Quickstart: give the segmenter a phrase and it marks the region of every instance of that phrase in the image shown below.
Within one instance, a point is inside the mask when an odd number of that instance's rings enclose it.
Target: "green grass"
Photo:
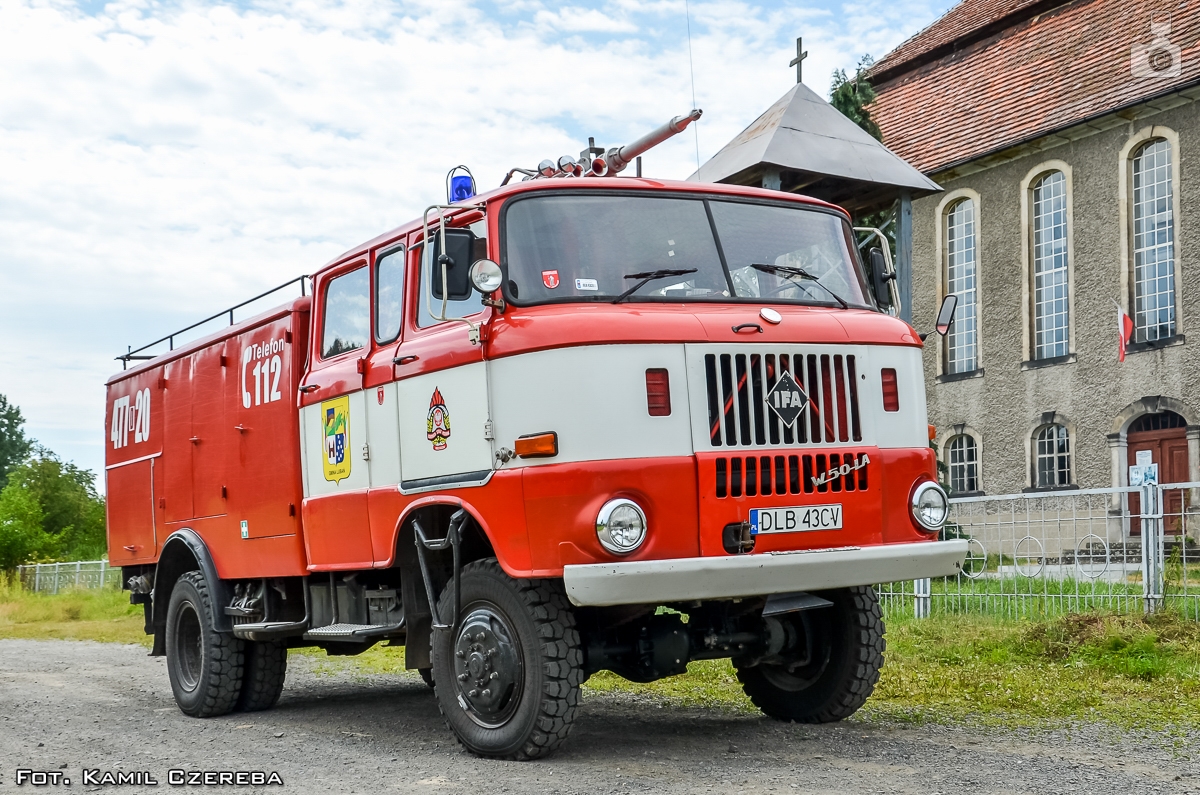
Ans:
[[[129,605],[128,593],[114,588],[69,590],[56,595],[31,593],[21,589],[17,583],[0,572],[0,638],[93,640],[103,642],[133,643],[150,646],[150,638],[143,633],[143,612],[141,606]]]
[[[1152,616],[1088,613],[1021,619],[971,614],[940,614],[920,621],[899,614],[888,616],[886,664],[878,687],[861,714],[868,719],[1053,727],[1095,720],[1121,728],[1200,729],[1200,634],[1200,624],[1168,610]],[[127,604],[127,594],[116,590],[74,591],[53,596],[29,594],[0,580],[0,638],[80,639],[150,645],[142,630],[141,609]],[[605,671],[592,676],[584,687],[590,693],[622,693],[663,703],[751,713],[755,710],[743,694],[729,661],[694,661],[686,674],[646,685],[632,683]],[[404,669],[403,648],[378,646],[357,657],[327,657],[321,650],[307,649],[292,652],[313,658],[317,675],[417,675]]]
[[[1021,725],[1038,724],[1063,725],[1095,718],[1127,728],[1199,727],[1200,713],[1193,706],[1200,701],[1200,625],[1169,611],[1147,617],[1142,615],[1070,614],[1042,620],[1022,620],[970,615],[940,616],[925,620],[894,618],[889,621],[887,666],[867,712],[887,717],[922,720],[952,719]]]

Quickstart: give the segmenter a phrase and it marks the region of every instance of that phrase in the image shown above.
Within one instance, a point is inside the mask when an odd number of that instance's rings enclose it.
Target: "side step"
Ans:
[[[235,624],[233,628],[234,636],[245,640],[256,641],[268,641],[302,634],[308,623],[307,619],[299,622],[264,622],[245,624]]]
[[[304,640],[357,642],[363,640],[387,635],[398,631],[404,628],[404,622],[388,625],[354,624],[340,623],[310,629],[304,635]]]

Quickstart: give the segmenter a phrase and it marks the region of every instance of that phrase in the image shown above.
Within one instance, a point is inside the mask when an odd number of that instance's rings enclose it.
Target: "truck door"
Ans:
[[[493,468],[492,442],[489,438],[489,401],[487,372],[481,346],[470,343],[467,326],[463,322],[435,320],[430,310],[430,265],[421,254],[424,247],[414,247],[411,266],[420,278],[411,280],[418,291],[416,316],[406,326],[408,330],[396,353],[397,393],[402,491],[411,492],[484,482]],[[475,292],[465,301],[449,301],[445,316],[481,320],[482,296]],[[483,222],[475,226],[480,257],[486,253]],[[441,299],[433,299],[435,311],[440,311]]]
[[[357,261],[320,276],[315,286],[316,304],[313,315],[310,369],[301,384],[301,425],[305,494],[303,513],[306,543],[310,566],[340,568],[370,568],[373,562],[367,508],[369,477],[366,456],[366,421],[362,373],[370,341],[369,276],[365,261]]]

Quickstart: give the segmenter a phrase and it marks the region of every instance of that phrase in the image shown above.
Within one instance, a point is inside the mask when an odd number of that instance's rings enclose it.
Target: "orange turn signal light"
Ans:
[[[937,435],[936,425],[928,424],[928,438],[931,442],[935,440]]]
[[[533,458],[552,457],[558,454],[557,432],[545,432],[541,433],[523,436],[517,439],[514,445],[516,455],[521,458]]]

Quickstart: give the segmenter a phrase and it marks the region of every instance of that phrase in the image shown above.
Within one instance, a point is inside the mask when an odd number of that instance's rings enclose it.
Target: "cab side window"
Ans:
[[[323,311],[324,321],[321,342],[321,357],[327,359],[346,352],[366,347],[369,338],[370,326],[368,272],[366,268],[360,268],[331,280],[326,286]]]
[[[377,342],[383,344],[395,341],[399,337],[403,312],[403,282],[405,263],[405,250],[401,248],[388,253],[377,260],[375,276],[375,337]]]
[[[421,275],[419,309],[416,323],[421,329],[444,322],[434,318],[433,314],[440,314],[442,309],[442,299],[432,298],[429,283],[431,272],[440,273],[436,269],[432,268],[422,246],[418,251],[421,256]],[[473,290],[470,297],[461,301],[449,300],[446,305],[446,318],[468,317],[482,311],[483,307],[482,300],[484,296]],[[469,227],[477,234],[472,255],[472,262],[487,257],[486,225],[483,221]],[[432,314],[430,303],[432,299]]]

